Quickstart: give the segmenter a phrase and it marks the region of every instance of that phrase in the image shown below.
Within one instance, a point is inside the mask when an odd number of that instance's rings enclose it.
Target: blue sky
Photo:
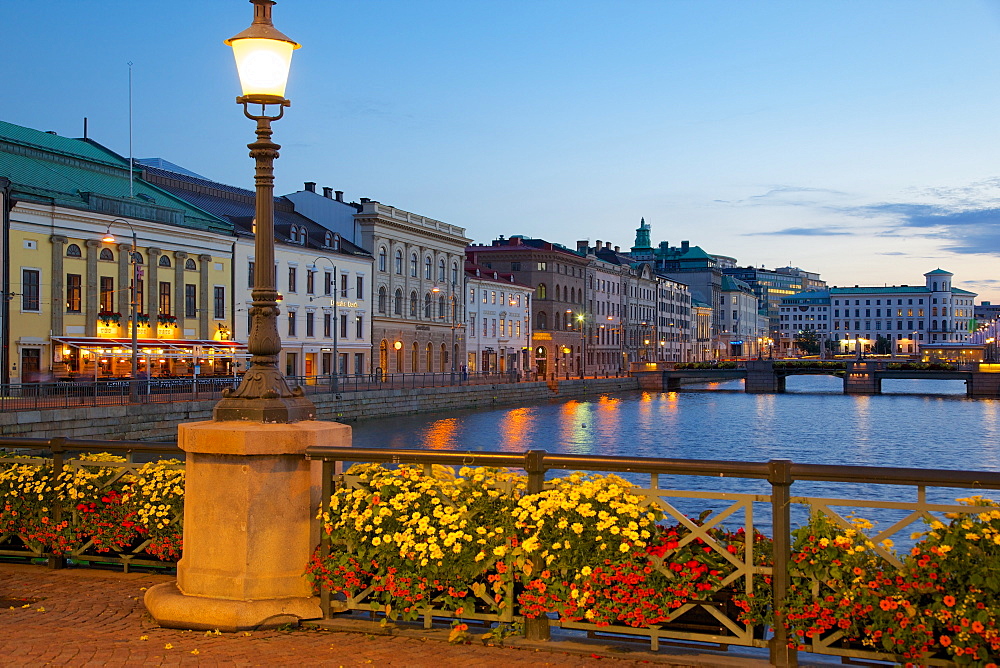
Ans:
[[[733,256],[743,265],[801,266],[837,285],[915,283],[936,266],[955,272],[958,284],[996,302],[1000,293],[1000,3],[981,1],[726,2],[510,0],[503,2],[435,0],[282,0],[274,7],[275,26],[300,43],[287,93],[294,103],[274,132],[283,149],[276,166],[277,192],[295,191],[307,180],[343,191],[349,200],[367,197],[464,227],[476,242],[488,242],[499,233],[538,236],[573,246],[578,238],[630,247],[641,216],[652,225],[654,241],[692,241],[710,252]],[[91,137],[127,155],[127,61],[133,61],[134,155],[161,157],[219,181],[252,188],[252,165],[245,148],[254,131],[234,101],[239,89],[230,51],[221,42],[249,25],[253,10],[245,0],[175,0],[169,3],[81,0],[1,0],[5,94],[0,99],[0,120],[79,137],[87,115]]]

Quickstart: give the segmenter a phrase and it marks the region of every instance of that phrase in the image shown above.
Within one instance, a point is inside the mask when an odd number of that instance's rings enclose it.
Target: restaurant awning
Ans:
[[[246,344],[233,341],[178,339],[147,339],[139,338],[137,342],[137,347],[141,353],[149,354],[178,356],[182,354],[188,356],[229,356],[246,354]],[[52,341],[62,345],[86,350],[116,348],[131,350],[132,340],[128,338],[79,337],[54,337]]]

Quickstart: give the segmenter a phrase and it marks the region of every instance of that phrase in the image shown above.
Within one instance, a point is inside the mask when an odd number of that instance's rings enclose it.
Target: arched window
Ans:
[[[191,270],[193,271],[198,269],[194,260],[190,258],[186,260],[185,265],[185,270]]]
[[[100,251],[99,258],[100,260],[113,261],[114,259],[114,253],[109,249],[105,248]]]
[[[308,240],[308,235],[307,231],[305,227],[299,227],[299,243],[304,246]]]
[[[431,343],[427,343],[425,353],[425,366],[428,371],[432,371],[433,367],[433,348]]]
[[[172,267],[171,262],[168,256],[164,255],[161,255],[158,261],[158,265],[164,267]]]
[[[438,299],[438,318],[445,318],[445,298],[442,294]]]
[[[448,353],[446,345],[443,342],[441,345],[441,350],[440,371],[445,372],[447,367],[448,359]]]
[[[401,250],[397,249],[395,253],[395,261],[394,265],[395,273],[402,276],[403,270],[403,255]]]
[[[333,244],[333,237],[332,233],[328,231],[324,236],[324,245],[330,248]]]
[[[412,253],[410,259],[410,277],[417,277],[418,265],[418,261],[416,253]]]
[[[446,278],[445,265],[444,259],[440,259],[438,265],[438,282],[444,282]]]
[[[402,307],[403,297],[401,289],[397,288],[394,295],[394,304],[393,306],[394,314],[398,315],[402,315]]]
[[[76,244],[69,244],[66,249],[66,257],[81,257],[82,255],[80,246]]]
[[[379,270],[384,272],[387,271],[387,252],[385,247],[380,247],[379,251],[378,262],[378,266]]]
[[[387,291],[384,286],[380,286],[378,296],[378,309],[380,313],[386,313],[387,309]]]
[[[574,303],[576,302],[576,295],[575,288],[571,287],[570,292],[570,301]]]
[[[536,328],[540,330],[544,330],[548,328],[547,320],[547,316],[544,311],[540,311],[537,315],[537,323]]]
[[[556,312],[553,319],[554,321],[554,329],[559,330],[562,326],[562,318],[560,313]]]
[[[416,373],[419,369],[419,352],[418,343],[414,341],[411,347],[411,372]]]
[[[424,317],[428,319],[432,317],[431,308],[432,310],[432,302],[431,297],[429,293],[426,293],[424,300]]]
[[[458,267],[457,263],[453,263],[451,273],[451,281],[453,285],[457,285],[458,281]]]
[[[418,302],[417,293],[414,291],[412,291],[410,297],[410,307],[409,312],[410,316],[417,316]]]
[[[426,256],[424,260],[424,277],[427,281],[432,279],[432,262],[430,256]]]
[[[937,320],[933,320],[932,323],[932,330],[937,330],[938,326]]]
[[[540,283],[537,288],[536,293],[536,299],[547,299],[547,291],[546,284]]]

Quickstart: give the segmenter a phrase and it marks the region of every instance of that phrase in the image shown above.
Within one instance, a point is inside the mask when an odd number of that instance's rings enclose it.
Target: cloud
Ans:
[[[737,206],[774,205],[801,206],[816,206],[822,198],[812,197],[805,198],[801,196],[808,195],[812,196],[819,195],[844,197],[847,193],[830,189],[783,185],[769,186],[765,192],[736,200],[712,200],[716,203]]]
[[[874,204],[857,207],[841,208],[840,213],[869,219],[885,218],[892,226],[885,232],[885,236],[918,236],[942,241],[941,249],[958,254],[977,254],[1000,255],[1000,208],[994,205],[971,208],[961,205],[912,203],[895,202]]]
[[[853,234],[853,232],[845,230],[844,228],[832,226],[804,228],[806,227],[792,227],[779,230],[746,233],[742,236],[840,236]]]

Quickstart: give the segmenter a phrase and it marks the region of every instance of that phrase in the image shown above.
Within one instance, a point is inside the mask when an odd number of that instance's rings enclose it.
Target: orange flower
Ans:
[[[977,633],[981,633],[984,629],[984,625],[979,621],[973,621],[971,627],[972,631]]]
[[[946,606],[950,607],[955,606],[956,600],[952,595],[947,595],[943,597],[943,602]]]
[[[939,637],[939,642],[942,647],[948,647],[952,642],[950,637],[945,635]]]

